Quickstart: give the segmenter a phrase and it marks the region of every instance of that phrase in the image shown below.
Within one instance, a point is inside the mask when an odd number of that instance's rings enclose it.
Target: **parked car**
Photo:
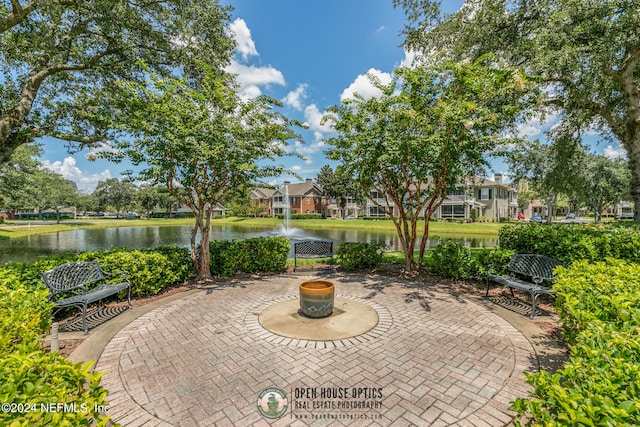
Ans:
[[[520,220],[524,220],[525,218],[524,214],[521,211],[519,214],[518,212],[517,219]]]
[[[576,217],[575,213],[571,213],[571,212],[566,214],[565,219],[570,220],[572,220],[576,218]]]
[[[535,214],[531,217],[530,221],[532,222],[536,222],[540,223],[542,222],[542,218],[539,214]]]

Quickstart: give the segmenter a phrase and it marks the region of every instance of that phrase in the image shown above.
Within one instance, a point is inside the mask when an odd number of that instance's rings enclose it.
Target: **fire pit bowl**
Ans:
[[[300,312],[307,317],[316,318],[326,317],[332,314],[334,305],[334,293],[335,287],[332,282],[324,280],[311,280],[303,282],[299,285],[300,299]]]

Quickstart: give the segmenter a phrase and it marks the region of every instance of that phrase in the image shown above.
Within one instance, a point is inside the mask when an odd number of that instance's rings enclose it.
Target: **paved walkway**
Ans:
[[[101,384],[108,390],[112,420],[126,426],[290,426],[317,425],[442,426],[446,425],[495,426],[510,424],[514,414],[507,408],[516,397],[525,397],[529,388],[522,372],[538,370],[538,359],[530,341],[517,329],[486,305],[446,291],[413,286],[399,279],[311,272],[237,281],[188,293],[142,315],[119,330],[106,346],[96,365],[97,371],[106,371]],[[298,283],[320,275],[336,283],[336,295],[368,303],[378,311],[380,322],[376,328],[364,335],[339,341],[307,341],[280,337],[262,328],[256,320],[261,311],[272,303],[297,297]],[[286,394],[287,411],[280,418],[269,419],[258,411],[258,399],[270,387]]]

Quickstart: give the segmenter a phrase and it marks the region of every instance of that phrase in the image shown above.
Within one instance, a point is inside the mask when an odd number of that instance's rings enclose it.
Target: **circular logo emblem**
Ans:
[[[288,400],[285,392],[277,388],[269,388],[264,390],[259,394],[257,404],[259,412],[266,418],[274,419],[279,418],[286,413],[288,406]]]

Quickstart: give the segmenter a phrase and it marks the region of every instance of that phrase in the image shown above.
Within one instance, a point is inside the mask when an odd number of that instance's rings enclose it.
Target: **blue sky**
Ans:
[[[229,29],[236,35],[238,46],[230,71],[237,73],[242,96],[250,97],[262,94],[281,100],[284,104],[282,111],[288,116],[309,123],[309,130],[300,130],[306,143],[289,148],[307,157],[306,161],[293,157],[282,158],[281,163],[295,171],[303,178],[315,178],[323,165],[332,164],[324,156],[323,139],[331,136],[331,129],[320,124],[324,110],[355,91],[369,96],[375,94],[366,77],[367,72],[378,75],[382,80],[389,78],[395,66],[410,65],[410,57],[401,46],[404,39],[400,33],[405,23],[404,10],[393,8],[392,0],[239,0],[227,2],[235,8]],[[45,152],[41,159],[45,166],[76,182],[80,191],[91,192],[99,181],[114,177],[120,178],[122,172],[133,167],[127,162],[117,164],[101,160],[91,162],[87,160],[88,150],[70,156],[62,142],[43,138]],[[521,135],[540,138],[545,124],[534,120],[520,127]],[[462,5],[463,0],[445,0],[443,4],[445,12],[453,12]],[[496,161],[488,174],[490,178],[494,172],[507,172],[503,162]],[[296,183],[296,177],[282,176],[273,178],[273,183],[280,184],[286,179]],[[617,148],[601,146],[599,151],[608,150],[614,155]]]

